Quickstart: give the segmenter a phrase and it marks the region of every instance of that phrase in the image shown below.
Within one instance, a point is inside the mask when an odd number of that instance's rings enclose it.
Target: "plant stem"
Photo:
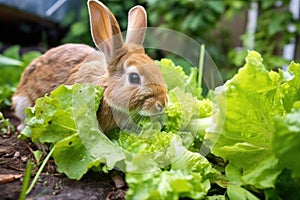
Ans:
[[[200,47],[200,51],[199,66],[198,81],[198,88],[202,88],[202,80],[203,72],[204,60],[205,46],[203,43]]]
[[[54,151],[55,147],[54,145],[53,147],[47,156],[44,160],[36,174],[31,184],[28,189],[27,188],[26,195],[28,195],[30,193],[38,179],[46,164]]]

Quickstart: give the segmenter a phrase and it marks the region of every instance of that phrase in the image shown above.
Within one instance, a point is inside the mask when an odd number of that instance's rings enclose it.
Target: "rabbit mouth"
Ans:
[[[164,111],[164,105],[158,101],[152,102],[150,104],[146,101],[143,106],[141,110],[139,112],[140,115],[145,116],[154,116],[162,114]]]
[[[145,116],[149,116],[149,117],[158,115],[163,113],[164,112],[159,112],[153,113],[148,111],[142,110],[140,110],[139,113],[140,115]]]

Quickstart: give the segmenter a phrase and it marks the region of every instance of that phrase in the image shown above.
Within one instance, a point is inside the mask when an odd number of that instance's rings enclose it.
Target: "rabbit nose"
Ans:
[[[162,112],[164,108],[164,107],[160,102],[156,102],[156,107],[158,111],[158,112]]]

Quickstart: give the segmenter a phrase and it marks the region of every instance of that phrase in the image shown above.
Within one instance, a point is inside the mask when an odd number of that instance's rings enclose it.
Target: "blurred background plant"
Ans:
[[[15,89],[20,79],[22,73],[25,68],[34,58],[38,57],[41,53],[37,51],[29,51],[20,55],[20,51],[21,47],[19,45],[15,45],[8,48],[1,54],[0,55],[0,72],[1,76],[0,83],[0,112],[2,108],[3,108],[11,106],[11,97],[15,91]]]
[[[122,30],[126,30],[127,22],[127,12],[133,5],[142,4],[148,12],[148,26],[169,28],[187,35],[200,43],[205,45],[206,49],[220,70],[224,80],[231,78],[238,68],[242,66],[248,49],[254,49],[263,55],[265,65],[270,68],[282,67],[292,60],[298,60],[299,50],[298,46],[300,29],[299,16],[291,11],[291,5],[300,5],[293,0],[271,0],[267,1],[259,0],[238,1],[224,0],[215,1],[211,0],[128,0],[124,1],[118,0],[111,1],[103,0],[102,2],[110,8],[117,18]],[[19,79],[21,73],[30,60],[39,55],[36,51],[31,53],[32,49],[43,52],[52,47],[64,43],[83,43],[94,46],[90,35],[89,22],[86,0],[81,0],[68,10],[64,10],[64,16],[54,12],[54,19],[41,15],[45,13],[51,14],[51,9],[41,12],[39,18],[24,17],[23,11],[16,11],[0,3],[0,9],[1,13],[0,20],[2,26],[0,51],[2,55],[0,61],[0,102],[1,107],[10,106],[10,98]],[[178,65],[189,67],[189,63],[178,56],[159,51],[148,51],[156,59],[163,57],[169,57]],[[286,53],[285,48],[294,42],[294,48],[292,53]],[[51,0],[54,4],[52,8],[59,2],[76,2],[64,0]],[[56,12],[60,11],[58,6]]]
[[[126,30],[127,20],[127,12],[133,5],[140,4],[146,7],[148,14],[148,22],[150,27],[162,27],[172,29],[185,34],[205,45],[206,49],[217,65],[223,76],[224,80],[231,78],[238,68],[243,65],[246,54],[249,49],[253,49],[259,52],[263,55],[265,65],[270,68],[277,68],[286,65],[292,60],[299,60],[296,56],[289,60],[283,57],[283,48],[293,40],[298,40],[300,29],[299,19],[294,17],[289,8],[291,0],[272,0],[268,1],[258,0],[235,1],[225,0],[221,1],[187,0],[128,0],[126,1],[103,1],[115,14],[120,24],[122,30]],[[90,35],[87,8],[82,6],[80,20],[72,25],[69,31],[61,42],[81,42],[93,45]],[[249,20],[248,13],[252,8],[254,2],[256,6],[256,25],[252,34],[247,31],[247,27]],[[176,63],[183,66],[189,66],[187,62],[176,56],[171,54],[167,55]],[[164,53],[150,52],[154,58],[165,57]],[[298,55],[295,49],[294,55]]]
[[[228,53],[229,63],[238,66],[242,65],[248,49],[253,49],[261,53],[264,58],[264,63],[269,69],[281,67],[288,64],[292,60],[299,60],[299,57],[296,57],[297,53],[297,45],[291,55],[284,55],[284,49],[290,42],[295,43],[299,42],[300,25],[299,18],[299,1],[293,1],[293,5],[290,0],[269,0],[267,1],[259,0],[257,1],[233,1],[233,3],[229,3],[229,8],[228,12],[233,13],[253,9],[255,9],[257,13],[256,26],[252,33],[246,32],[241,35],[242,45],[239,49],[232,48]],[[294,7],[298,13],[291,13],[292,7]]]

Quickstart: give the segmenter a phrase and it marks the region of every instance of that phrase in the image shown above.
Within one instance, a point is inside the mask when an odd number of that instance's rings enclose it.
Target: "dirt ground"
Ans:
[[[49,161],[33,190],[27,197],[27,199],[48,200],[56,199],[57,200],[94,200],[99,199],[110,200],[123,199],[126,191],[126,185],[122,185],[117,187],[112,178],[113,177],[112,173],[108,174],[102,173],[89,172],[79,181],[68,179],[65,175],[57,173],[55,170],[55,166],[52,160]],[[28,159],[34,160],[32,152],[35,146],[28,141],[17,140],[18,132],[15,131],[8,134],[0,134],[0,200],[14,200],[19,198],[20,193],[22,186],[23,176],[25,172],[26,164]],[[19,122],[10,111],[4,111],[5,117],[9,119],[15,127]],[[33,167],[31,181],[33,176],[38,169],[38,167]],[[117,172],[113,172],[114,175]]]

